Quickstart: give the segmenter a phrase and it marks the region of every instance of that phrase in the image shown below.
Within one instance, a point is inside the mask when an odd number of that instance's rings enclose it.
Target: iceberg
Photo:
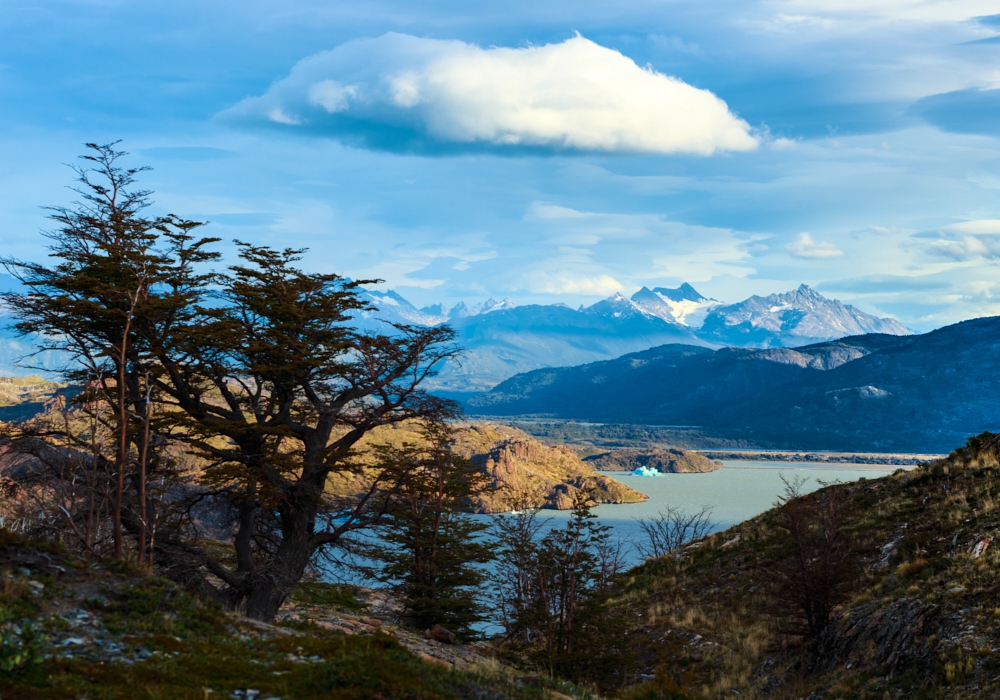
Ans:
[[[640,466],[631,472],[631,475],[635,476],[652,477],[656,477],[664,475],[655,468]]]

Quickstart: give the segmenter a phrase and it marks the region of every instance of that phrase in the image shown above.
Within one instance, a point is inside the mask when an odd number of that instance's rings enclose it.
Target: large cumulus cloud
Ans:
[[[758,142],[747,123],[731,113],[725,102],[712,93],[633,62],[630,58],[578,35],[562,43],[526,48],[481,47],[459,41],[444,41],[391,33],[374,39],[359,39],[302,60],[262,96],[248,98],[223,113],[222,117],[276,124],[305,132],[329,135],[364,146],[389,149],[478,148],[504,149],[521,148],[615,152],[710,155],[719,151],[743,151],[755,148]]]

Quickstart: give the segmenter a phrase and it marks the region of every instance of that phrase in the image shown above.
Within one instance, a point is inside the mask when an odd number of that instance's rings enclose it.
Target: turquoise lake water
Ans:
[[[690,511],[699,509],[702,505],[712,507],[713,531],[723,530],[757,515],[771,507],[784,489],[781,477],[791,480],[799,476],[807,480],[802,488],[804,493],[819,489],[823,483],[850,482],[863,478],[877,478],[897,470],[898,466],[749,461],[725,461],[722,468],[714,472],[691,474],[666,474],[656,477],[643,477],[614,472],[603,473],[649,496],[649,500],[639,504],[601,505],[592,510],[601,522],[613,528],[613,535],[635,542],[644,538],[638,520],[653,517],[668,504]],[[551,519],[550,526],[557,526],[568,520],[569,512],[544,510],[539,517]],[[639,563],[642,558],[633,550],[628,558],[630,563]]]
[[[666,474],[655,477],[632,476],[622,472],[602,472],[607,475],[649,496],[645,503],[600,505],[592,510],[601,523],[612,527],[612,535],[631,543],[643,541],[644,535],[638,521],[654,517],[667,505],[679,507],[690,512],[704,506],[712,507],[712,532],[720,531],[753,517],[770,508],[784,489],[781,476],[790,481],[798,477],[805,479],[802,489],[803,493],[819,489],[823,483],[850,482],[863,478],[877,478],[897,470],[896,466],[749,461],[724,461],[722,468],[714,472],[694,474]],[[548,521],[548,527],[560,527],[571,516],[569,511],[542,510],[538,518]],[[361,584],[366,583],[345,569],[328,569],[328,576],[335,580]],[[635,547],[626,544],[626,564],[633,565],[641,563],[642,559]],[[488,521],[498,516],[481,515],[472,517]]]

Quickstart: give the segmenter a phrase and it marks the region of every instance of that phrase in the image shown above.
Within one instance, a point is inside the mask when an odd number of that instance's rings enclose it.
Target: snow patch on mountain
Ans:
[[[675,289],[657,287],[651,290],[645,286],[632,296],[632,300],[646,311],[667,321],[694,329],[700,329],[710,310],[723,304],[719,301],[705,297],[699,293],[687,282]]]

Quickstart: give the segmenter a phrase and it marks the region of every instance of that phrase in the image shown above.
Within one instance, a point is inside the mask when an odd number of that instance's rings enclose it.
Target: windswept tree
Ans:
[[[94,431],[101,428],[113,432],[116,448],[114,455],[94,454],[94,467],[112,479],[112,535],[114,556],[123,557],[122,519],[125,483],[131,473],[146,472],[147,463],[159,453],[148,446],[149,434],[143,428],[151,387],[149,377],[155,359],[150,346],[172,328],[191,324],[212,275],[195,269],[218,256],[205,248],[219,239],[193,237],[190,232],[201,224],[172,216],[146,216],[150,192],[133,188],[136,176],[144,168],[123,168],[117,163],[124,154],[113,145],[88,144],[82,167],[74,167],[77,179],[74,189],[81,199],[71,207],[52,207],[50,218],[56,226],[44,235],[50,240],[50,256],[57,261],[53,266],[5,258],[0,263],[28,289],[23,293],[11,292],[1,295],[21,334],[41,336],[40,352],[53,351],[66,358],[65,377],[84,388],[76,404],[90,409],[90,419],[98,424],[88,431],[42,430],[41,438],[56,432],[83,452],[93,452]],[[145,523],[147,514],[135,512],[132,519]]]
[[[178,528],[159,531],[153,547],[160,571],[231,607],[243,604],[249,616],[270,620],[319,550],[337,543],[345,534],[375,524],[410,475],[399,468],[371,470],[354,459],[352,448],[366,434],[379,426],[417,419],[434,424],[455,415],[455,405],[426,393],[421,386],[441,362],[455,354],[451,329],[396,326],[386,333],[364,333],[352,327],[352,314],[367,307],[359,295],[363,282],[298,269],[303,252],[239,244],[242,263],[219,273],[207,267],[219,256],[206,248],[217,239],[192,236],[201,224],[173,217],[143,218],[149,192],[129,190],[139,169],[121,169],[115,162],[124,155],[111,145],[89,144],[91,169],[78,169],[82,203],[53,213],[59,228],[50,235],[55,266],[6,259],[5,265],[30,291],[5,297],[23,333],[42,333],[48,347],[69,351],[74,358],[66,375],[95,388],[116,408],[122,483],[155,453],[144,448],[144,440],[177,442],[202,457],[201,488],[193,497],[223,506],[231,513],[233,556],[220,557],[197,543],[197,532]],[[337,499],[326,493],[329,476],[342,471],[356,472],[366,486],[355,498]],[[121,510],[124,527],[134,538],[142,529],[139,506]]]
[[[527,659],[549,672],[566,678],[603,684],[606,689],[623,681],[634,659],[625,633],[628,605],[613,606],[608,603],[615,592],[617,575],[624,569],[620,543],[611,542],[610,528],[599,523],[591,512],[586,494],[579,494],[574,510],[564,527],[548,529],[536,520],[537,510],[527,501],[524,509],[507,516],[495,528],[498,559],[498,601],[507,649],[514,652],[512,660]]]

